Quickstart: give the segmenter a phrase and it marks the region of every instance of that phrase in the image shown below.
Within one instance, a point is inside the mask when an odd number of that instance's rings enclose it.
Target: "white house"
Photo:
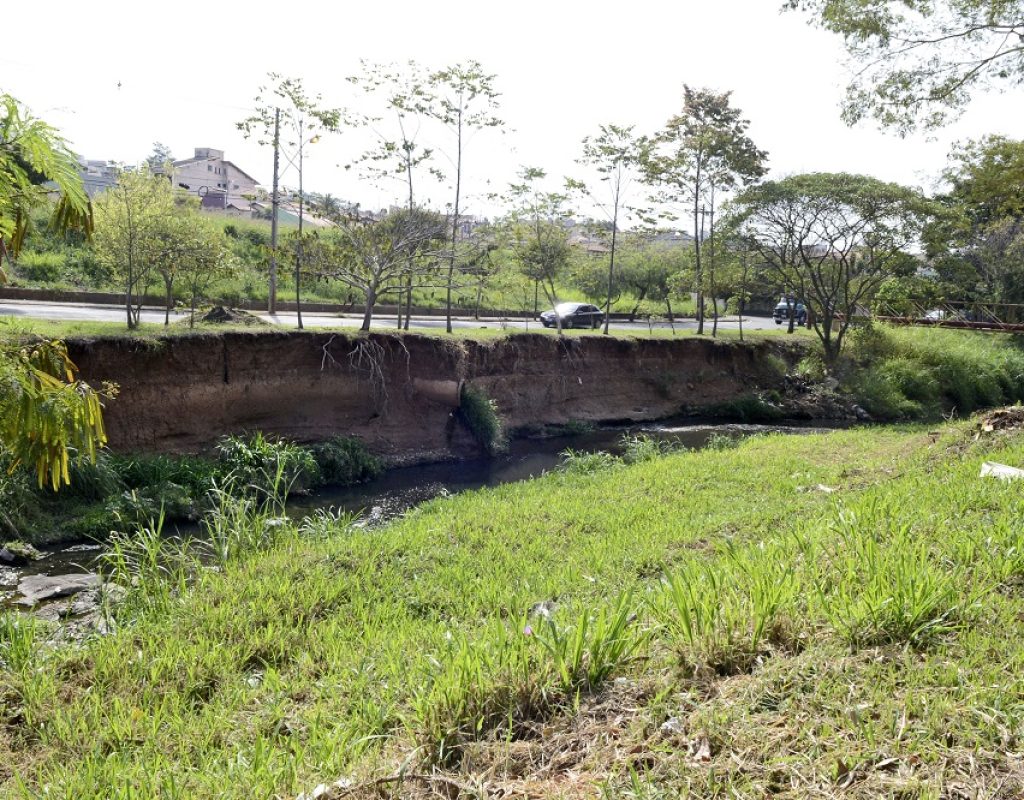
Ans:
[[[194,149],[194,157],[173,162],[173,183],[176,188],[201,198],[202,207],[247,212],[251,211],[251,199],[256,193],[257,180],[224,157],[224,151],[206,147]]]

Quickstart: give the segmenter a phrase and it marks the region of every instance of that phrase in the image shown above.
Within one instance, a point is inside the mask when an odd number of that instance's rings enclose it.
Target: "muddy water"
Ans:
[[[564,460],[563,454],[568,448],[580,452],[619,452],[624,435],[644,434],[653,438],[674,442],[691,449],[703,448],[716,435],[737,439],[768,432],[799,434],[821,431],[821,428],[790,425],[782,426],[660,423],[642,426],[602,428],[578,435],[514,440],[506,452],[496,457],[391,469],[372,482],[351,487],[324,487],[312,495],[290,498],[287,507],[289,515],[300,518],[322,508],[359,515],[368,524],[378,524],[398,516],[414,506],[439,495],[531,479],[555,468]],[[26,567],[12,568],[0,564],[0,604],[18,600],[17,584],[24,577],[35,574],[56,575],[95,570],[102,546],[94,543],[75,543],[45,550],[45,558]],[[201,536],[200,525],[166,525],[167,535]]]

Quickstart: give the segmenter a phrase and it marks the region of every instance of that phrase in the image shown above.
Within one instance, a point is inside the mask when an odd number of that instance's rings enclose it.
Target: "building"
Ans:
[[[172,162],[174,187],[201,198],[202,208],[251,212],[252,198],[256,195],[257,180],[224,157],[224,151],[211,148],[195,148],[193,157]]]
[[[117,185],[118,181],[119,168],[117,164],[108,161],[79,159],[79,170],[85,190],[89,197],[93,198],[107,189]]]

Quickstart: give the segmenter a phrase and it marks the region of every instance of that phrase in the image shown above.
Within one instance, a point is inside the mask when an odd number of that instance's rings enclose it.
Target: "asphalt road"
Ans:
[[[0,306],[0,317],[43,319],[71,321],[125,321],[125,309],[116,306],[26,301],[1,301]],[[482,318],[478,320],[461,318],[453,320],[453,327],[462,329],[501,328],[517,330],[540,330],[540,323],[534,320],[527,322],[521,319],[501,320],[497,318]],[[331,313],[302,313],[305,327],[360,327],[362,319],[361,315],[342,315]],[[256,312],[261,318],[285,327],[295,327],[298,319],[294,313],[282,313],[272,316],[264,312]],[[744,328],[750,330],[776,329],[776,325],[770,317],[748,317],[743,318]],[[433,316],[425,317],[414,316],[410,326],[417,328],[445,328],[445,318]],[[642,332],[650,329],[647,321],[633,322],[612,322],[611,327],[616,330]],[[146,307],[142,310],[141,321],[149,323],[163,323],[164,310]],[[395,329],[395,316],[375,316],[371,327],[380,330]],[[719,319],[719,327],[725,329],[738,328],[738,317],[730,316]],[[696,329],[696,320],[681,320],[674,323],[677,330]],[[172,312],[170,321],[174,322],[187,317],[184,313]],[[667,329],[671,326],[666,322],[653,322],[650,327]]]

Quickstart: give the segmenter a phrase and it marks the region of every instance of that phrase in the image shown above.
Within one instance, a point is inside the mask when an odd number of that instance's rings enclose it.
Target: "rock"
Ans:
[[[8,568],[0,567],[0,586],[15,586],[18,582],[18,573],[16,570]]]
[[[684,734],[686,730],[685,720],[677,717],[671,717],[660,726],[660,729],[663,734],[674,735]]]
[[[858,405],[853,405],[852,410],[855,415],[857,420],[862,421],[871,421],[871,415],[864,409]]]
[[[31,545],[23,542],[13,541],[15,542],[9,542],[0,549],[0,561],[9,564],[17,566],[22,566],[46,557]]]
[[[1024,470],[995,462],[984,462],[981,468],[980,477],[994,477],[1001,480],[1006,481],[1016,480],[1024,477]]]
[[[21,605],[32,606],[46,600],[70,596],[86,590],[98,587],[100,583],[100,576],[93,573],[80,573],[53,576],[41,575],[32,575],[25,578],[18,583],[18,591],[23,595],[17,602]]]
[[[549,620],[556,607],[556,603],[552,600],[545,600],[535,604],[529,609],[528,616],[533,617],[539,616]]]

